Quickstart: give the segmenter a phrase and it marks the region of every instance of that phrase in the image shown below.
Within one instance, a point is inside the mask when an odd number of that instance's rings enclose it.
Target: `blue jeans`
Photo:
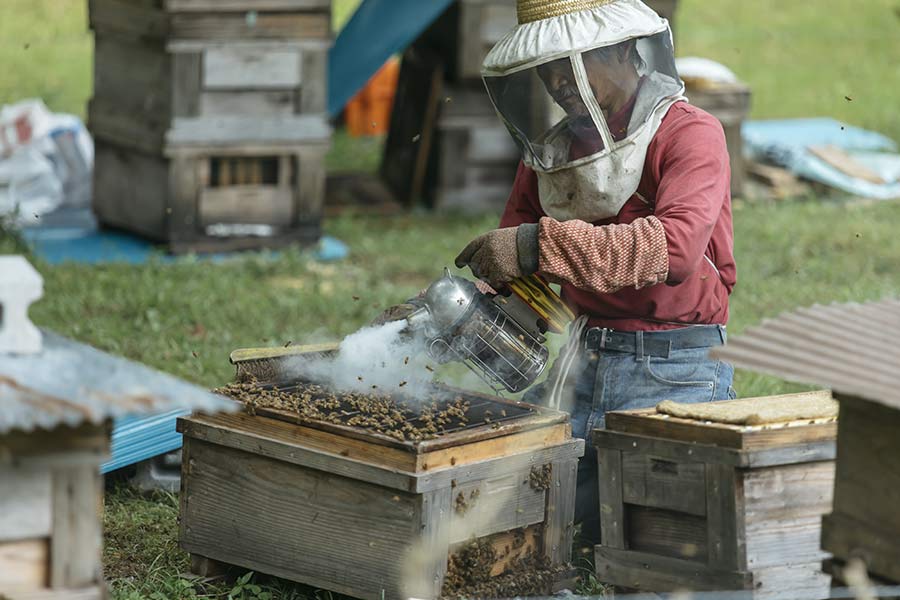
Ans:
[[[733,368],[730,364],[708,358],[708,347],[673,351],[668,358],[649,356],[639,357],[632,353],[603,350],[596,352],[583,352],[571,369],[564,394],[565,409],[570,411],[573,436],[587,440],[585,455],[579,460],[576,501],[576,522],[582,522],[582,535],[592,543],[599,543],[599,512],[597,455],[591,445],[591,430],[605,427],[605,413],[610,411],[651,407],[666,399],[684,403],[695,403],[736,398],[732,386]],[[527,402],[543,404],[542,399],[549,390],[545,383],[528,391],[523,399]]]

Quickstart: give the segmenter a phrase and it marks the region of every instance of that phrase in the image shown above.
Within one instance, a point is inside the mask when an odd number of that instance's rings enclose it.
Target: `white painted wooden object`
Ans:
[[[40,352],[42,347],[41,333],[29,319],[27,312],[30,304],[43,296],[43,281],[41,276],[27,261],[23,256],[15,256],[0,256],[0,353],[25,354],[35,354]]]

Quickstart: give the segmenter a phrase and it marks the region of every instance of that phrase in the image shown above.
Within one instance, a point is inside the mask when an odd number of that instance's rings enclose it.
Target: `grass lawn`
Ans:
[[[316,263],[300,250],[247,254],[215,265],[190,257],[168,264],[85,266],[50,266],[32,259],[45,278],[45,297],[30,310],[38,324],[212,388],[231,379],[228,352],[239,347],[334,340],[364,324],[384,306],[409,296],[436,277],[470,238],[494,225],[497,217],[469,218],[412,214],[391,218],[343,218],[326,221],[326,231],[350,244],[351,258],[338,263]],[[727,64],[754,88],[754,118],[829,115],[900,138],[900,85],[900,25],[894,0],[790,2],[771,0],[683,0],[677,20],[679,53],[711,57]],[[873,299],[900,293],[900,236],[895,235],[900,212],[899,204],[801,200],[770,204],[735,203],[735,227],[739,282],[732,298],[732,335],[784,310],[815,303]],[[177,500],[171,495],[140,496],[124,486],[112,486],[107,495],[105,558],[113,598],[130,600],[205,597],[267,598],[313,597],[316,591],[269,581],[258,591],[250,584],[191,585],[177,577],[187,569],[186,556],[177,549]],[[31,96],[43,97],[51,109],[82,114],[91,89],[91,39],[86,29],[86,0],[3,0],[0,5],[0,104]],[[378,140],[355,141],[339,133],[328,161],[329,169],[374,169],[379,157]],[[798,386],[740,371],[735,385],[742,396],[793,391]],[[346,20],[358,0],[336,0],[335,23]],[[16,240],[0,231],[0,252],[17,251]]]

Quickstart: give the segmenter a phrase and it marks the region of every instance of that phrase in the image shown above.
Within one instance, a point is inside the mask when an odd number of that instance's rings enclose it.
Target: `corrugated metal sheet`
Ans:
[[[712,355],[740,367],[773,375],[793,381],[827,386],[836,392],[860,397],[891,406],[900,407],[900,300],[892,299],[870,303],[821,306],[799,309],[768,320],[738,336],[730,337],[727,346],[715,349]]]
[[[233,400],[212,393],[202,388],[135,362],[109,354],[43,329],[43,352],[35,355],[0,355],[0,433],[17,430],[51,429],[63,425],[74,426],[84,423],[98,424],[109,418],[120,419],[127,417],[163,414],[179,411],[219,412],[237,410]],[[174,416],[168,420],[174,428]]]
[[[112,434],[110,460],[101,466],[101,472],[107,473],[180,448],[182,444],[182,435],[176,431],[176,418],[190,414],[190,410],[174,410],[163,414],[141,417],[126,417],[115,421]]]

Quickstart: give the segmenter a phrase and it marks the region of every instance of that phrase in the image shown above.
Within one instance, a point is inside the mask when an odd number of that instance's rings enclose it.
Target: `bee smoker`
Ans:
[[[545,368],[549,357],[544,335],[548,331],[559,333],[573,316],[555,292],[541,279],[533,275],[509,283],[510,294],[492,296],[482,294],[472,282],[462,277],[454,276],[445,268],[443,276],[428,287],[423,298],[424,306],[407,318],[411,330],[424,332],[429,355],[439,363],[462,362],[498,392],[504,389],[513,393],[520,392],[532,384]]]

